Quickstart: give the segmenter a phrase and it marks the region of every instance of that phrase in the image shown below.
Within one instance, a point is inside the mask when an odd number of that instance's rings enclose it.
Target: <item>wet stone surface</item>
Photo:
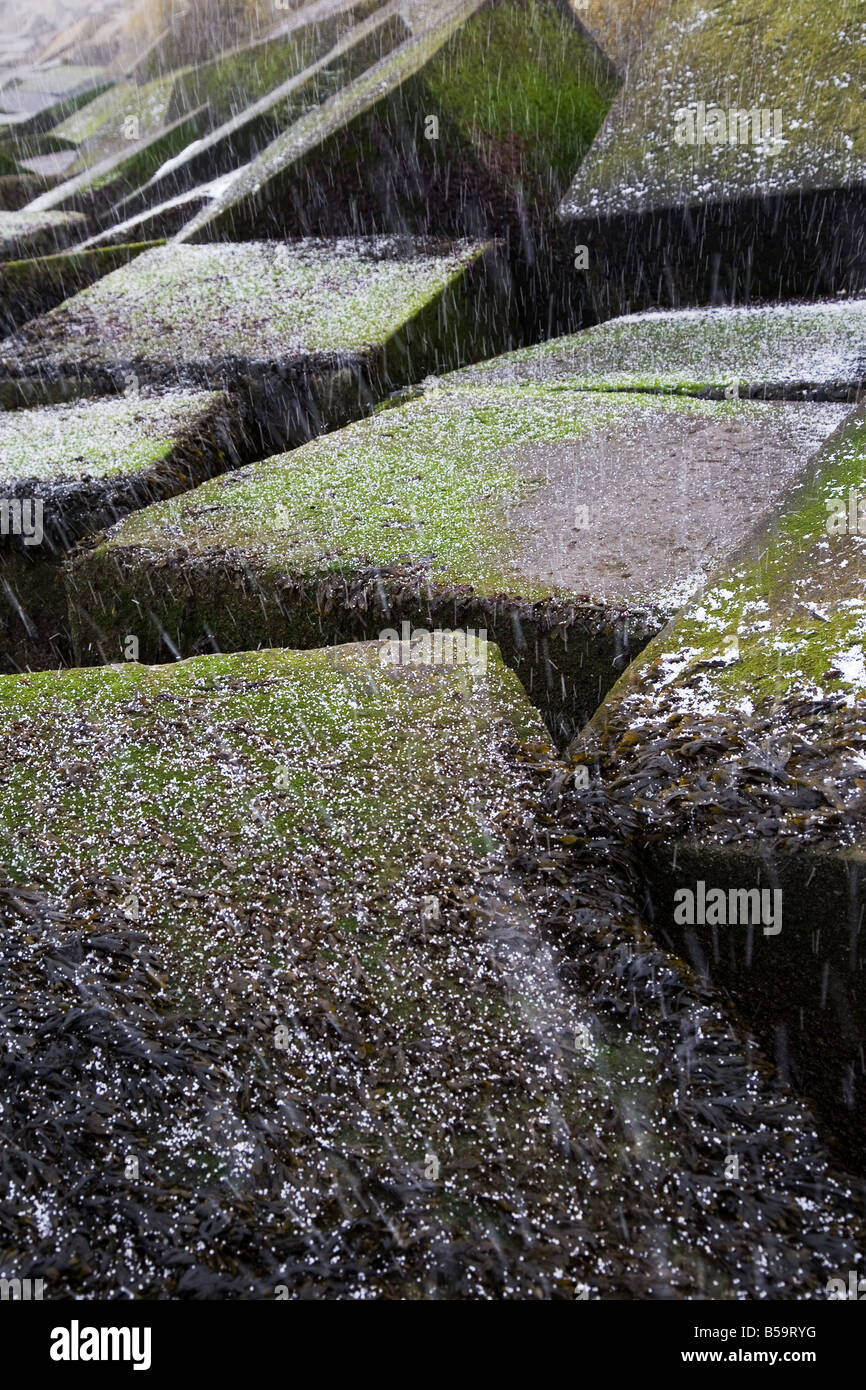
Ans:
[[[863,129],[862,80],[866,51],[862,12],[856,0],[837,0],[829,11],[819,11],[806,0],[794,0],[782,22],[762,0],[749,0],[707,8],[696,0],[676,0],[665,11],[632,67],[591,155],[581,167],[562,207],[567,217],[704,203],[754,194],[801,193],[818,188],[843,188],[862,184],[866,158]],[[736,118],[731,139],[730,110],[768,112],[771,121],[757,128]],[[725,116],[698,129],[699,100],[707,111],[718,108]],[[689,127],[676,113],[690,110],[694,118],[694,140]],[[780,113],[779,126],[771,122],[775,111]]]
[[[135,371],[142,380],[208,382],[239,368],[250,372],[263,367],[361,365],[467,272],[482,252],[479,245],[452,248],[385,238],[360,241],[226,244],[209,247],[173,245],[152,250],[104,278],[51,313],[24,326],[19,335],[0,345],[0,361],[7,377],[59,374],[101,383],[123,384],[123,373]]]
[[[844,419],[844,406],[722,402],[525,388],[443,386],[400,408],[392,409],[130,519],[76,562],[68,579],[78,661],[116,660],[122,633],[142,630],[142,659],[253,645],[317,646],[325,629],[345,639],[374,636],[396,624],[484,627],[498,641],[560,740],[585,722],[633,653],[666,621],[711,568],[779,505],[824,437]]]
[[[827,1272],[855,1260],[858,1196],[831,1175],[808,1116],[763,1070],[759,1057],[680,968],[635,932],[622,861],[603,853],[604,881],[575,874],[567,817],[591,840],[603,829],[570,795],[567,767],[551,764],[545,732],[515,679],[486,647],[487,667],[387,667],[377,646],[206,658],[172,667],[50,673],[0,680],[4,720],[0,830],[7,878],[1,893],[3,1136],[3,1274],[46,1278],[51,1295],[435,1297],[818,1296]],[[724,1155],[739,1142],[749,1170],[736,1194],[725,1190]]]
[[[609,321],[574,335],[558,338],[465,368],[452,378],[456,382],[480,385],[538,383],[574,388],[671,392],[717,398],[743,397],[798,400],[802,399],[855,401],[866,385],[866,300],[844,299],[824,303],[776,305],[750,308],[687,309],[630,315]]]
[[[82,231],[87,224],[81,214],[62,212],[34,212],[23,211],[0,211],[0,258],[8,260],[27,255],[47,254],[69,243],[77,231]]]
[[[862,1049],[866,1027],[860,939],[864,892],[862,825],[866,799],[866,672],[863,665],[863,536],[858,532],[856,507],[866,454],[861,413],[824,450],[815,468],[778,519],[745,550],[736,567],[718,574],[627,672],[571,751],[582,761],[596,762],[609,797],[633,816],[635,840],[644,847],[644,890],[661,938],[684,953],[740,1003],[782,1070],[812,1095],[847,1164],[861,1168],[864,1115]],[[747,922],[676,917],[677,891],[697,892],[697,882],[721,888],[728,904],[731,890],[779,892],[778,910],[770,923],[767,904]]]
[[[236,422],[227,396],[217,393],[170,392],[160,396],[133,392],[126,396],[1,412],[0,425],[0,670],[66,664],[71,655],[61,561],[76,542],[94,534],[132,509],[192,487],[201,480],[241,462]]]

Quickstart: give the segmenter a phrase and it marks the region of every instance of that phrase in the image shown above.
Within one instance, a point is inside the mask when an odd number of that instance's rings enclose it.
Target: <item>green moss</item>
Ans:
[[[53,481],[126,476],[143,471],[171,453],[178,435],[193,427],[219,398],[216,394],[201,392],[149,397],[112,398],[0,413],[0,483],[26,479]]]
[[[618,84],[614,73],[591,43],[576,32],[573,20],[562,10],[530,0],[526,3],[501,3],[476,13],[424,69],[423,77],[435,105],[491,165],[517,164],[527,195],[542,196],[553,184],[560,192],[585,154],[605,116]]]
[[[531,540],[515,509],[547,483],[544,448],[532,455],[532,446],[584,441],[589,446],[669,416],[724,426],[727,422],[763,424],[764,406],[735,402],[695,402],[683,397],[553,391],[531,382],[521,386],[462,387],[455,384],[430,391],[403,407],[387,410],[297,449],[234,474],[228,486],[216,479],[191,494],[139,512],[111,534],[105,550],[171,551],[179,540],[190,555],[241,551],[273,579],[279,574],[355,573],[367,567],[407,562],[427,567],[433,584],[466,584],[478,595],[512,594],[532,600],[567,592],[533,578],[523,559]],[[661,594],[632,594],[632,604],[661,600]]]
[[[552,210],[570,171],[582,156],[600,124],[617,82],[612,68],[576,25],[556,6],[527,2],[487,6],[467,0],[460,8],[432,20],[425,14],[409,39],[319,107],[296,120],[232,180],[218,199],[189,223],[185,237],[233,236],[240,203],[249,203],[245,218],[253,225],[260,212],[299,227],[304,219],[293,209],[292,186],[305,180],[318,186],[338,165],[353,188],[362,185],[354,199],[365,227],[391,226],[398,206],[401,225],[417,230],[430,228],[430,213],[422,208],[416,188],[418,174],[387,178],[387,192],[381,194],[382,134],[415,165],[423,169],[422,181],[444,191],[449,182],[440,165],[457,167],[474,180],[483,197],[489,198],[491,185],[506,189],[510,200],[522,195],[534,218]],[[304,212],[327,230],[352,223],[331,206],[321,210],[314,198]],[[436,114],[441,122],[438,142],[424,139],[425,117]],[[444,193],[437,192],[441,227],[445,226]],[[385,197],[375,213],[364,207]]]
[[[571,336],[550,340],[462,370],[452,378],[456,383],[545,382],[552,389],[600,389],[670,391],[685,394],[721,393],[733,385],[745,396],[752,388],[777,396],[799,396],[810,390],[851,397],[861,388],[866,340],[866,300],[844,300],[827,304],[795,304],[752,309],[686,310],[636,315],[609,321]]]
[[[518,400],[508,388],[483,392],[440,391],[399,410],[388,411],[234,475],[228,488],[212,481],[186,497],[145,509],[112,534],[108,547],[170,548],[179,534],[190,552],[204,553],[211,547],[244,550],[265,570],[318,573],[393,563],[405,558],[430,560],[433,581],[468,583],[480,594],[515,593],[540,598],[551,590],[520,573],[520,532],[507,523],[506,510],[537,489],[541,481],[521,472],[508,460],[508,450],[542,441],[578,439],[615,423],[624,406],[640,407],[640,400],[550,398],[542,391],[523,393]]]
[[[145,360],[182,368],[185,364],[232,356],[259,361],[282,361],[303,353],[357,352],[386,343],[410,320],[431,305],[479,259],[482,246],[457,247],[451,254],[387,255],[388,247],[349,242],[306,242],[283,247],[271,242],[198,246],[175,244],[149,252],[98,282],[22,333],[22,341],[31,342],[35,368],[50,362],[76,364]]]
[[[56,133],[78,145],[81,150],[79,162],[70,169],[69,176],[74,175],[115,153],[127,151],[140,140],[156,137],[169,122],[169,108],[179,74],[168,74],[141,86],[131,83],[119,83],[91,102],[57,129]],[[137,136],[133,140],[125,133],[129,128],[125,123],[131,119],[137,123]]]
[[[612,700],[647,682],[687,708],[750,710],[756,701],[817,692],[866,695],[866,538],[847,529],[851,494],[866,499],[866,423],[860,415],[825,447],[813,470],[776,522],[746,548],[738,564],[714,579],[648,647],[611,696]],[[844,532],[827,533],[834,503],[839,503]],[[862,522],[866,534],[866,507]]]
[[[542,727],[493,647],[487,649],[487,673],[480,682],[458,667],[387,671],[376,646],[299,653],[275,652],[205,657],[166,668],[126,666],[0,678],[0,708],[6,728],[26,720],[27,740],[44,740],[40,758],[21,758],[6,770],[0,813],[0,835],[7,871],[22,882],[37,876],[49,891],[63,891],[79,872],[126,873],[134,857],[142,895],[160,927],[176,940],[184,931],[169,903],[158,903],[159,864],[165,857],[165,843],[137,832],[156,813],[179,855],[212,896],[228,891],[235,906],[243,905],[261,862],[283,862],[287,846],[298,859],[316,848],[336,867],[334,891],[341,892],[340,871],[349,844],[368,866],[367,897],[398,882],[425,852],[445,853],[440,815],[445,763],[454,777],[477,777],[484,766],[487,799],[508,786],[509,774],[485,749],[502,719],[519,736],[547,745]],[[447,851],[463,864],[476,857],[476,814],[468,797],[447,826]],[[72,769],[82,719],[92,733],[84,765]],[[48,843],[59,849],[47,862],[44,851]],[[403,794],[411,777],[412,799]]]
[[[862,97],[866,72],[866,33],[858,0],[836,0],[831,10],[796,0],[783,12],[770,0],[749,0],[707,8],[698,0],[676,0],[664,12],[638,59],[634,63],[610,122],[563,204],[565,215],[580,216],[600,209],[609,212],[735,196],[746,193],[848,186],[861,182],[866,164],[866,129]],[[759,143],[687,145],[674,142],[676,110],[695,107],[698,101],[724,108],[781,110],[783,143],[773,151]]]
[[[104,142],[100,143],[100,136],[96,135],[91,157],[83,157],[74,167],[76,171],[39,198],[34,205],[39,208],[73,206],[94,191],[110,188],[117,198],[136,189],[164,163],[201,135],[206,127],[205,109],[194,110],[167,124],[158,118],[158,108],[162,97],[155,97],[154,122],[146,118],[137,140],[124,137],[122,126],[124,115],[119,114],[104,132]],[[127,114],[135,115],[144,108],[136,108]]]
[[[302,71],[317,55],[321,45],[315,28],[311,26],[291,35],[278,37],[239,51],[223,55],[213,61],[190,70],[178,77],[173,97],[173,108],[179,114],[182,109],[209,103],[212,124],[225,121],[241,112],[252,102],[268,93],[292,76]]]

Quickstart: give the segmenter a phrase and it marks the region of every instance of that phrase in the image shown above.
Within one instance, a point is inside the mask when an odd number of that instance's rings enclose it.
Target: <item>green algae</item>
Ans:
[[[170,455],[178,435],[194,427],[219,399],[218,394],[201,392],[152,397],[136,396],[70,403],[28,410],[8,411],[0,414],[0,484],[23,479],[56,482],[86,478],[108,478],[142,472]]]
[[[549,340],[461,370],[448,379],[466,384],[544,382],[552,389],[591,389],[665,391],[696,395],[752,392],[776,397],[824,394],[843,398],[856,396],[863,388],[863,365],[866,360],[866,300],[843,300],[830,303],[778,305],[766,308],[695,310],[638,314],[609,321],[570,336]]]
[[[111,139],[103,156],[53,187],[33,201],[33,208],[41,209],[81,206],[87,208],[92,205],[94,194],[99,193],[109,207],[113,198],[132,191],[152,175],[168,159],[178,154],[193,140],[201,136],[206,128],[206,107],[202,107],[185,113],[167,124],[162,124],[150,133],[127,139],[122,132],[118,143]]]
[[[477,10],[484,0],[465,0],[461,7],[419,36],[408,39],[322,106],[305,114],[280,135],[254,160],[242,169],[209,208],[193,219],[183,233],[184,238],[199,239],[201,234],[208,238],[225,234],[233,224],[233,208],[245,198],[255,196],[266,182],[337,133],[421,69],[466,18]]]
[[[360,20],[345,32],[339,23],[333,34],[334,46],[301,71],[296,72],[233,115],[214,125],[208,132],[159,168],[137,198],[142,202],[152,187],[164,180],[170,192],[230,174],[250,160],[296,120],[325,101],[408,36],[405,20],[387,9],[366,16],[367,6],[359,6]]]
[[[862,94],[866,60],[866,32],[857,0],[837,0],[828,8],[797,0],[783,13],[769,0],[746,0],[741,4],[706,8],[697,0],[676,0],[663,14],[635,64],[589,160],[582,166],[561,208],[566,217],[666,206],[751,194],[850,186],[862,181],[866,160]],[[773,149],[765,142],[692,145],[675,143],[675,113],[683,107],[694,110],[698,101],[723,108],[780,110],[783,140]]]
[[[267,95],[289,78],[301,72],[320,55],[326,43],[318,25],[312,25],[294,34],[283,35],[235,52],[224,54],[210,62],[186,71],[178,76],[172,99],[173,108],[177,114],[186,106],[208,105],[213,124],[223,122],[240,113],[252,102]]]
[[[551,391],[540,385],[474,387],[453,383],[426,391],[419,400],[378,414],[294,451],[234,474],[227,485],[215,479],[191,494],[142,511],[114,531],[104,550],[138,548],[155,555],[182,546],[187,554],[244,551],[263,571],[317,574],[408,561],[427,563],[433,582],[468,584],[480,595],[512,594],[535,600],[557,592],[556,586],[533,579],[522,560],[526,537],[518,508],[542,486],[543,454],[532,465],[532,446],[568,441],[588,443],[634,424],[666,417],[715,422],[762,421],[765,406],[736,402],[695,402],[683,397]],[[529,465],[519,468],[514,455],[529,450]],[[660,595],[641,594],[646,603]]]
[[[405,156],[428,170],[429,179],[443,179],[438,162],[466,160],[483,188],[493,183],[509,188],[508,196],[532,206],[534,216],[555,203],[574,164],[588,148],[617,84],[612,67],[575,23],[559,7],[528,3],[486,5],[467,0],[433,23],[426,15],[411,37],[321,106],[303,115],[233,178],[214,203],[191,221],[183,236],[194,239],[232,235],[240,204],[249,200],[253,224],[257,210],[280,219],[294,216],[280,193],[289,180],[318,179],[320,168],[338,165],[356,182],[368,168],[358,205],[381,196],[376,190],[382,158],[376,132],[388,131],[389,144],[411,145]],[[370,217],[369,231],[393,224],[395,198],[400,208],[401,225],[431,231],[431,217],[421,209],[413,176],[388,179],[389,221],[384,207]],[[322,212],[322,230],[338,230],[339,211],[330,207]],[[441,125],[437,141],[424,138],[425,121],[434,114]],[[352,225],[343,213],[344,230]]]
[[[507,156],[518,164],[526,198],[549,196],[550,187],[561,190],[589,147],[607,111],[617,86],[616,79],[589,41],[582,41],[570,16],[550,6],[530,1],[524,4],[499,4],[474,15],[425,69],[423,77],[435,105],[493,167]]]
[[[82,872],[127,873],[134,858],[141,894],[164,931],[177,934],[177,915],[156,896],[167,835],[172,840],[172,856],[188,859],[209,896],[228,892],[239,906],[257,862],[277,862],[290,844],[296,857],[323,846],[339,864],[350,847],[363,854],[370,873],[366,893],[394,886],[425,853],[445,854],[438,815],[444,790],[442,757],[471,780],[485,767],[487,799],[505,793],[508,778],[483,756],[484,741],[506,720],[514,736],[547,745],[542,725],[493,647],[486,647],[487,672],[479,685],[467,667],[383,669],[378,646],[295,653],[275,652],[205,657],[163,668],[124,666],[0,678],[0,703],[5,725],[22,731],[22,754],[6,772],[0,819],[6,869],[22,882],[38,877],[47,890],[61,892]],[[477,823],[470,798],[449,823],[449,854],[472,857]],[[32,740],[48,738],[48,762],[28,756]],[[163,825],[163,841],[142,831],[155,814]],[[59,851],[46,862],[48,843]]]
[[[148,252],[89,288],[23,332],[35,364],[113,364],[143,360],[177,368],[222,357],[246,357],[254,362],[281,361],[308,353],[360,352],[389,342],[407,322],[431,306],[478,261],[484,248],[477,244],[404,257],[362,242],[308,242],[282,244],[271,242],[193,246],[174,244]],[[83,342],[77,328],[82,323],[88,331]]]
[[[67,173],[70,178],[113,154],[126,149],[142,140],[157,137],[170,121],[169,112],[172,96],[180,74],[168,74],[140,86],[128,82],[116,84],[55,129],[55,133],[80,147],[80,158]],[[133,128],[137,131],[134,137],[127,133]]]
[[[229,488],[215,481],[184,497],[142,511],[113,533],[105,548],[171,549],[179,541],[188,552],[205,554],[213,547],[245,550],[267,570],[289,569],[313,573],[392,563],[408,557],[431,560],[434,580],[471,584],[478,594],[517,593],[530,598],[545,596],[550,590],[519,572],[519,534],[507,522],[505,510],[540,485],[509,462],[506,450],[526,443],[576,438],[614,423],[621,408],[620,401],[551,399],[542,391],[516,401],[509,390],[478,392],[445,390],[431,393],[419,403],[386,412],[233,475]]]
[[[698,711],[737,710],[748,714],[758,701],[841,694],[854,699],[866,693],[866,600],[863,596],[866,567],[866,537],[850,528],[851,504],[866,493],[866,424],[859,413],[825,448],[781,515],[746,547],[737,564],[713,577],[706,587],[647,648],[636,665],[626,673],[597,717],[606,718],[605,710],[645,681],[655,686],[670,707]]]
[[[0,841],[8,873],[97,949],[132,929],[138,956],[145,950],[164,1015],[179,1019],[219,1078],[237,1066],[240,1029],[255,1042],[243,1096],[204,1090],[212,1134],[201,1134],[201,1087],[187,1085],[181,1126],[148,1112],[144,1148],[163,1181],[216,1195],[279,1203],[279,1225],[256,1218],[266,1235],[271,1284],[281,1282],[282,1234],[287,1225],[308,1239],[312,1230],[345,1232],[348,1211],[368,1252],[358,1295],[423,1296],[455,1287],[472,1296],[576,1296],[576,1286],[652,1290],[664,1272],[679,1289],[700,1286],[692,1252],[670,1267],[667,1252],[674,1211],[658,1210],[654,1176],[680,1152],[667,1124],[656,1028],[632,1044],[593,1018],[583,993],[560,980],[518,873],[504,862],[507,835],[533,815],[537,789],[530,769],[546,756],[547,739],[515,679],[490,647],[483,681],[459,668],[383,670],[378,646],[306,653],[272,652],[205,658],[157,671],[131,667],[0,680],[3,755]],[[460,1272],[429,1268],[431,1226],[445,1244],[487,1242]],[[382,1266],[383,1233],[365,1214],[394,1225],[379,1199],[395,1182],[401,1230],[397,1256]],[[609,1261],[621,1247],[620,1198],[627,1191],[632,1234],[627,1260]],[[731,1292],[726,1268],[701,1245],[713,1291]],[[239,1115],[253,1110],[265,1084],[269,1098],[256,1136]],[[262,1182],[255,1162],[273,1109],[276,1118]],[[136,1134],[141,1118],[136,1104],[124,1123]]]

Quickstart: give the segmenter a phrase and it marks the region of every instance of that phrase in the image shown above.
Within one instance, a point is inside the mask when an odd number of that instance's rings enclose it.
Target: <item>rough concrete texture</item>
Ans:
[[[249,432],[260,434],[261,452],[299,442],[324,425],[339,424],[362,413],[383,390],[465,360],[475,350],[509,339],[508,308],[488,274],[485,246],[395,238],[338,241],[264,242],[200,247],[172,245],[149,251],[0,343],[0,364],[7,397],[63,388],[72,393],[148,384],[202,386],[235,392]]]
[[[1,1150],[12,1179],[31,1158],[4,1240],[5,1265],[47,1276],[55,1297],[110,1293],[121,1265],[124,1295],[391,1298],[653,1297],[674,1288],[681,1297],[816,1297],[830,1269],[849,1266],[857,1236],[849,1191],[830,1174],[808,1113],[760,1071],[747,1045],[675,964],[632,933],[628,958],[652,974],[651,1002],[630,1013],[632,988],[603,951],[574,975],[534,914],[554,897],[526,850],[549,757],[544,730],[514,677],[483,643],[486,671],[465,664],[389,666],[379,644],[302,653],[270,652],[202,659],[167,668],[126,667],[1,679],[0,835],[6,878],[0,894],[3,1009],[12,1044],[1,1056],[5,1100],[0,1125],[19,1137]],[[734,1205],[718,1200],[719,1144],[740,1143],[751,1158]],[[723,1082],[704,1044],[725,1055]],[[86,1123],[61,1123],[71,1103]],[[131,1201],[127,1155],[138,1158]],[[523,859],[511,842],[521,827]]]
[[[729,0],[706,7],[697,0],[674,0],[659,19],[563,204],[563,213],[570,218],[627,212],[754,195],[862,186],[866,172],[866,137],[863,124],[862,88],[866,67],[866,41],[861,6],[854,0],[833,0],[819,9],[806,0],[795,0],[784,15],[767,0]],[[680,122],[684,140],[677,142],[678,111],[697,111],[697,103],[726,112],[724,124],[712,119],[706,132],[696,124],[694,143],[686,125]],[[732,130],[728,112],[779,111],[780,124],[757,128],[737,120]]]
[[[722,0],[707,7],[696,0],[676,0],[665,11],[640,54],[587,159],[580,166],[561,210],[575,243],[589,247],[590,265],[580,273],[585,296],[598,318],[649,307],[754,302],[865,291],[866,243],[863,239],[865,150],[862,98],[866,33],[858,0],[833,0],[819,9],[802,0],[783,12],[765,0]]]
[[[866,385],[866,300],[842,299],[830,302],[785,304],[756,308],[697,309],[637,314],[611,320],[573,335],[550,340],[465,368],[448,379],[457,384],[497,384],[542,383],[571,388],[682,393],[714,398],[806,399],[856,401]]]
[[[68,244],[77,232],[81,232],[86,226],[85,220],[80,214],[60,212],[33,212],[23,210],[19,211],[0,211],[0,258],[6,261],[34,255],[46,254]]]
[[[243,440],[238,438],[237,418],[228,398],[218,393],[174,393],[151,397],[140,395],[2,412],[0,421],[0,667],[6,671],[66,663],[71,656],[61,560],[75,542],[94,534],[132,509],[189,488],[208,477],[243,461]]]
[[[121,634],[142,627],[142,653],[154,661],[211,647],[229,651],[242,645],[317,645],[325,636],[370,637],[397,620],[419,621],[434,609],[448,628],[461,621],[490,630],[544,709],[558,738],[586,720],[624,663],[699,585],[706,573],[779,505],[825,437],[845,416],[845,407],[696,401],[683,398],[506,388],[442,389],[292,451],[129,519],[77,564],[69,581],[79,660],[114,659]]]
[[[860,1054],[866,1034],[866,1011],[859,943],[865,888],[862,827],[866,795],[864,544],[857,507],[866,461],[866,426],[860,413],[828,444],[780,516],[745,547],[736,563],[717,574],[626,673],[572,750],[580,762],[596,760],[613,803],[627,805],[633,839],[643,847],[648,904],[664,940],[733,994],[783,1070],[814,1098],[849,1164],[860,1167],[866,1115]],[[780,891],[778,922],[761,917],[747,922],[676,920],[674,892],[699,883],[724,889]]]

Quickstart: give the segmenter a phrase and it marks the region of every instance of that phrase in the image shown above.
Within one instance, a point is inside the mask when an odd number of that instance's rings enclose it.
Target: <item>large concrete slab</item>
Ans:
[[[636,843],[644,845],[648,892],[662,938],[732,993],[782,1067],[813,1097],[848,1162],[861,1167],[866,1118],[862,1060],[866,1029],[861,933],[866,887],[864,847],[864,710],[866,706],[866,510],[858,511],[866,468],[866,424],[861,412],[826,447],[782,514],[704,588],[626,673],[573,751],[581,760],[596,755],[607,772],[611,799],[630,805]],[[724,892],[766,890],[765,915],[744,923],[697,913],[697,883]],[[693,894],[693,919],[688,920],[688,900],[674,896],[683,889]]]
[[[576,389],[669,392],[719,399],[741,398],[856,401],[866,386],[866,299],[844,299],[823,303],[799,303],[757,308],[694,310],[637,314],[611,320],[576,334],[554,339],[463,369],[451,378],[455,383],[490,385],[529,383]]]
[[[0,260],[6,261],[50,253],[68,245],[76,234],[80,235],[86,227],[86,221],[80,214],[54,211],[44,212],[33,212],[25,209],[18,211],[0,211]]]
[[[211,46],[207,61],[179,66],[177,62],[144,81],[145,73],[136,69],[135,79],[117,83],[55,129],[55,136],[73,144],[78,154],[63,183],[52,190],[43,206],[73,206],[91,213],[103,229],[116,218],[115,206],[168,165],[186,165],[195,152],[219,143],[226,151],[224,159],[207,162],[207,179],[236,166],[254,150],[267,144],[291,117],[286,107],[284,88],[292,89],[291,79],[322,57],[372,6],[367,0],[356,5],[331,6],[295,16],[276,36],[224,51],[214,58]],[[271,124],[232,145],[226,130],[244,129],[260,111],[271,111]],[[198,181],[174,181],[146,200],[154,204]],[[365,61],[374,61],[371,49]]]
[[[479,1298],[821,1297],[828,1275],[851,1266],[860,1239],[855,1195],[830,1172],[807,1112],[767,1081],[745,1041],[676,967],[632,934],[625,968],[610,969],[611,930],[573,973],[544,929],[545,904],[562,903],[542,868],[530,872],[529,839],[550,767],[540,720],[493,648],[481,643],[478,663],[391,665],[382,646],[208,657],[174,667],[71,671],[0,680],[0,852],[3,863],[0,993],[7,1040],[1,1056],[0,1152],[17,1197],[5,1216],[2,1275],[46,1277],[50,1297]],[[599,902],[582,908],[584,942],[609,919]],[[744,1163],[735,1191],[721,1176],[732,1145]],[[707,1039],[726,1063],[708,1066]],[[630,1008],[638,976],[642,1008]]]
[[[78,562],[69,580],[79,662],[116,659],[121,637],[134,622],[147,660],[255,645],[317,645],[322,641],[371,637],[403,620],[485,627],[501,645],[561,738],[584,723],[628,660],[754,527],[781,505],[827,434],[844,418],[846,406],[698,401],[684,397],[573,392],[539,387],[441,387],[400,408],[393,408],[130,519]]]
[[[0,668],[7,671],[48,664],[57,665],[69,658],[68,628],[60,560],[73,545],[135,508],[193,486],[214,473],[242,462],[236,422],[228,398],[218,393],[175,393],[159,396],[142,395],[0,412]]]
[[[12,333],[26,321],[46,312],[143,252],[153,248],[156,242],[138,242],[81,251],[68,251],[28,259],[8,261],[0,265],[0,329],[6,334]]]
[[[183,109],[177,116],[165,122],[158,119],[128,126],[121,120],[119,140],[106,142],[107,152],[39,194],[27,207],[33,211],[67,209],[85,214],[93,226],[100,226],[114,220],[114,208],[118,200],[132,193],[169,159],[184,149],[206,131],[208,123],[208,107]],[[173,91],[173,84],[160,84],[162,101]],[[132,120],[140,121],[139,108],[133,107]]]
[[[163,163],[144,186],[121,201],[119,210],[127,215],[227,175],[234,175],[298,119],[333,96],[337,90],[362,74],[410,34],[398,5],[391,3],[376,7],[363,1],[359,5],[341,7],[292,35],[293,55],[256,98],[250,87],[245,101],[219,102],[209,98],[207,131]],[[194,70],[184,82],[193,95],[201,89]],[[192,221],[194,210],[190,210],[185,221]]]
[[[466,2],[439,8],[442,17],[432,24],[419,12],[414,35],[337,96],[285,133],[228,187],[215,208],[194,223],[189,234],[236,235],[241,225],[268,225],[284,234],[393,230],[474,234],[491,223],[492,199],[506,205],[520,184],[525,215],[534,202],[556,200],[556,185],[590,142],[606,110],[616,85],[609,64],[562,8],[552,4],[493,3]],[[312,176],[319,167],[329,169],[341,203]],[[432,114],[440,127],[435,138],[425,135],[425,123]],[[468,168],[459,179],[459,163],[475,164],[474,180]],[[457,187],[445,188],[449,177],[458,176]],[[509,83],[502,82],[503,64],[508,64]]]
[[[409,6],[406,16],[412,35],[331,97],[300,117],[229,181],[218,197],[193,218],[182,236],[195,241],[268,235],[338,235],[403,231],[426,235],[499,236],[520,280],[513,293],[522,301],[528,331],[537,332],[539,324],[572,322],[574,278],[564,288],[555,209],[568,180],[595,135],[618,83],[613,67],[567,9],[555,0],[527,4],[520,0],[463,0],[457,4]]]
[[[507,338],[510,306],[487,277],[485,246],[394,238],[338,241],[264,242],[202,246],[170,245],[144,253],[0,344],[0,367],[7,397],[37,389],[112,390],[130,383],[195,385],[235,392],[249,429],[260,435],[260,452],[298,442],[326,425],[339,424],[363,412],[379,393],[444,365],[453,366]]]
[[[866,51],[858,0],[834,0],[818,9],[805,0],[796,0],[783,19],[763,0],[734,0],[706,5],[697,0],[674,0],[660,17],[561,207],[579,242],[592,242],[594,286],[600,301],[628,308],[652,303],[739,302],[750,296],[770,298],[863,289],[866,279],[862,218],[866,150],[862,98]]]

